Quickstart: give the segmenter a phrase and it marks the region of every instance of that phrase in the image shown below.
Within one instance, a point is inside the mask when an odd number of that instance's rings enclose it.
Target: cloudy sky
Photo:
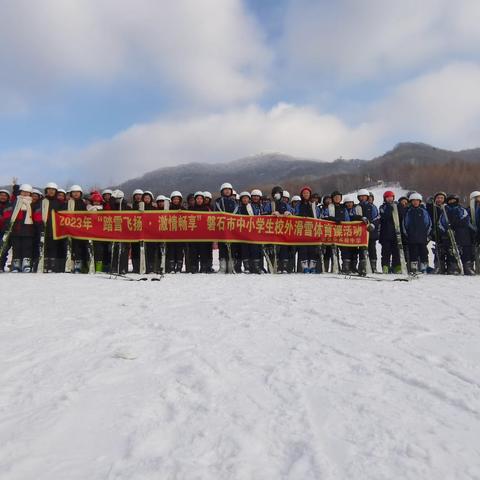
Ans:
[[[163,166],[195,161],[222,162],[261,152],[272,151],[327,161],[342,157],[368,158],[382,153],[400,141],[421,141],[447,148],[458,149],[480,146],[480,0],[471,0],[271,0],[0,0],[0,183],[8,182],[13,175],[39,185],[47,181],[113,184]]]

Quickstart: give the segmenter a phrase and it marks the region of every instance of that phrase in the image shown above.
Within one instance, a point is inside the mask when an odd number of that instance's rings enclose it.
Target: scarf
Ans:
[[[26,225],[32,225],[33,223],[31,204],[32,202],[32,197],[20,196],[19,196],[17,201],[21,202],[21,206],[20,210],[25,212],[25,216],[24,223]]]

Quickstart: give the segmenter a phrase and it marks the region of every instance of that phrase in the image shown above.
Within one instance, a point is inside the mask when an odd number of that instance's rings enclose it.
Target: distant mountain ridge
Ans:
[[[391,150],[380,156],[370,160],[354,159],[338,159],[332,162],[326,162],[297,158],[278,153],[265,153],[244,158],[227,163],[213,164],[193,163],[161,168],[147,173],[137,178],[129,180],[117,186],[128,195],[136,188],[148,189],[156,193],[169,194],[172,190],[181,189],[184,195],[202,189],[216,193],[223,182],[231,182],[237,191],[261,188],[268,192],[272,186],[279,185],[295,193],[302,185],[307,184],[320,193],[326,193],[336,189],[351,191],[364,186],[368,187],[382,181],[387,182],[398,182],[405,188],[418,191],[428,195],[439,189],[458,192],[464,196],[473,190],[480,189],[480,148],[458,151],[451,151],[437,148],[426,144],[406,142],[398,144]]]

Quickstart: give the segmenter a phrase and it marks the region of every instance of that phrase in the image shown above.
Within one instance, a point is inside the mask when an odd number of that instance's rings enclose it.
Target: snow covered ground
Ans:
[[[155,282],[130,282],[97,276],[0,274],[0,478],[7,480],[189,479],[480,479],[480,325],[479,278],[426,277],[406,283],[386,282],[316,275],[263,276],[177,275]]]

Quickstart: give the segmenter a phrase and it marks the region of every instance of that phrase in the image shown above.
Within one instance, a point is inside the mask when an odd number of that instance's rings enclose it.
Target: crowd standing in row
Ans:
[[[52,211],[155,210],[221,211],[241,215],[266,215],[285,216],[294,215],[340,222],[349,221],[362,221],[367,224],[370,233],[368,248],[324,246],[298,246],[222,243],[218,245],[219,250],[220,272],[225,273],[320,273],[337,270],[347,275],[377,273],[377,241],[381,246],[381,273],[401,273],[403,257],[410,273],[464,274],[473,275],[480,266],[478,256],[480,213],[480,192],[471,192],[468,209],[462,206],[457,195],[438,192],[424,204],[421,194],[413,192],[407,197],[395,198],[393,191],[385,191],[380,209],[375,206],[373,195],[366,189],[359,190],[356,195],[342,195],[338,190],[322,197],[303,186],[299,195],[292,196],[280,187],[275,187],[268,199],[257,189],[237,194],[230,183],[221,184],[219,197],[214,200],[210,192],[199,191],[184,198],[178,190],[167,197],[138,189],[133,192],[131,202],[126,201],[123,191],[110,189],[85,195],[80,185],[73,185],[68,192],[49,182],[41,192],[26,183],[19,186],[14,183],[12,191],[0,190],[0,228],[3,240],[0,270],[5,271],[9,250],[12,249],[11,272],[36,272],[42,249],[42,272],[66,272],[67,257],[71,256],[74,274],[88,272],[88,262],[94,262],[95,272],[128,273],[130,258],[135,274],[141,270],[140,244],[77,240],[54,240],[52,229]],[[173,273],[185,271],[191,273],[214,273],[212,253],[214,246],[211,242],[173,242],[166,245],[161,242],[147,242],[145,246],[145,273]],[[434,263],[429,267],[428,243],[433,241]],[[397,212],[401,231],[401,238],[395,222]],[[12,223],[12,217],[17,206],[18,214]]]

